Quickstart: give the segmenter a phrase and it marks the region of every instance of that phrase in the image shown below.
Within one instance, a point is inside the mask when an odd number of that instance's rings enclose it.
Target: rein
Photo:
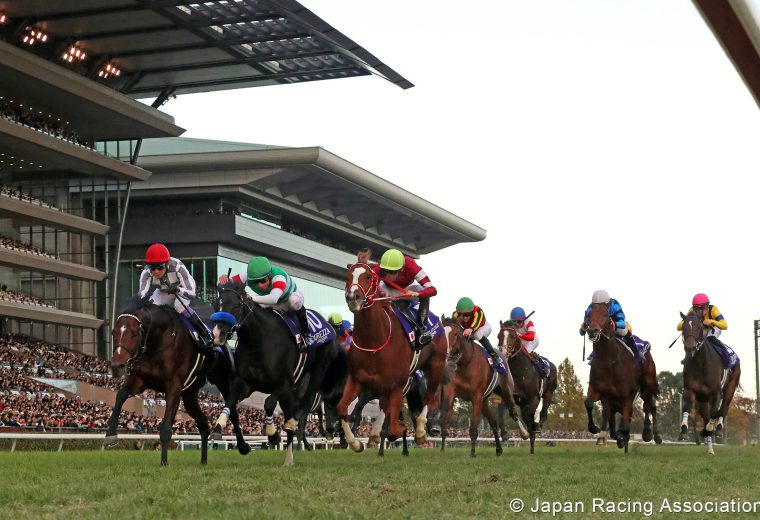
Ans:
[[[399,290],[402,294],[394,296],[388,296],[378,297],[380,277],[372,268],[369,264],[363,263],[353,264],[366,268],[371,275],[372,280],[369,288],[365,290],[360,283],[354,283],[349,286],[345,293],[348,296],[352,288],[356,287],[360,290],[363,296],[364,302],[361,307],[363,309],[372,306],[375,302],[380,301],[403,299],[408,299],[410,296],[409,291],[388,280],[382,279],[385,284],[390,286],[395,289]]]
[[[119,344],[116,348],[123,348],[131,353],[126,365],[126,374],[129,375],[132,371],[137,363],[142,360],[147,353],[148,349],[148,338],[153,325],[152,320],[147,329],[145,329],[141,320],[136,315],[126,313],[118,316],[116,321],[122,317],[129,317],[134,319],[139,323],[138,334],[141,339],[140,344],[136,352],[132,353],[125,347]],[[176,324],[170,312],[161,306],[156,307],[168,313],[172,319],[172,337],[174,337],[176,342],[177,335],[175,326]],[[168,344],[150,353],[157,354],[168,348]]]
[[[351,340],[351,345],[362,351],[375,353],[381,350],[386,347],[389,343],[392,335],[392,322],[391,317],[387,309],[382,309],[388,320],[388,335],[384,342],[380,345],[376,347],[369,348],[358,345],[355,340],[356,334],[352,335]]]

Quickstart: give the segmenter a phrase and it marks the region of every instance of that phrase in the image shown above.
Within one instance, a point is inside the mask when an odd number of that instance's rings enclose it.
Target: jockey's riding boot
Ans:
[[[306,309],[303,305],[297,312],[298,319],[299,323],[300,332],[304,346],[308,344],[307,340],[309,336],[309,330],[308,321],[306,313]]]
[[[640,354],[633,337],[632,333],[629,331],[623,338],[625,342],[631,349],[634,355],[634,361],[640,364],[641,360]]]
[[[419,313],[417,325],[418,333],[418,338],[417,342],[419,347],[423,347],[432,341],[433,338],[431,334],[425,331],[428,319],[430,298],[420,298],[419,303]]]
[[[478,340],[488,352],[493,359],[494,367],[497,369],[504,368],[504,364],[501,357],[486,337],[484,337]]]

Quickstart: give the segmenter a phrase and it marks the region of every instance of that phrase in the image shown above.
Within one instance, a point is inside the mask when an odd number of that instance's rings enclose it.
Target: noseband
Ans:
[[[221,294],[228,292],[234,294],[238,299],[240,304],[240,308],[237,313],[234,314],[236,322],[230,329],[227,334],[228,338],[240,328],[245,320],[251,315],[252,309],[252,305],[247,304],[245,297],[238,292],[237,290],[229,288],[223,288],[219,290],[220,296],[219,307],[220,311],[222,307]],[[237,316],[238,313],[245,314],[242,316]]]
[[[685,320],[682,332],[682,337],[684,345],[684,349],[689,353],[696,354],[701,348],[704,343],[705,339],[702,329],[702,323],[700,322],[696,328],[690,320]],[[686,342],[687,338],[693,338],[695,342],[695,346],[691,348],[686,346]],[[689,333],[686,332],[687,324],[689,329]],[[694,332],[695,327],[698,332]]]

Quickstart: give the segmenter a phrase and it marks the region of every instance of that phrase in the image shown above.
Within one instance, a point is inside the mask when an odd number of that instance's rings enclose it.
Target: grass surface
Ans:
[[[208,466],[199,465],[199,452],[169,452],[169,467],[159,467],[159,452],[118,451],[24,452],[0,452],[0,518],[151,518],[203,519],[210,518],[472,518],[645,518],[646,512],[615,514],[592,509],[594,498],[623,502],[624,511],[632,501],[652,503],[652,518],[760,518],[760,503],[754,513],[724,514],[659,512],[664,499],[674,501],[760,501],[760,448],[717,446],[715,458],[708,458],[704,446],[633,446],[627,456],[613,446],[599,447],[562,444],[556,447],[538,447],[534,457],[524,448],[508,448],[500,458],[489,448],[478,449],[478,458],[470,459],[468,449],[414,450],[404,459],[399,450],[388,450],[383,460],[373,450],[359,454],[343,451],[295,452],[296,467],[283,468],[283,452],[255,451],[243,458],[235,452],[210,452]],[[529,512],[537,498],[550,502],[582,502],[570,513]],[[525,510],[519,514],[511,512],[508,504],[516,498],[524,500]]]

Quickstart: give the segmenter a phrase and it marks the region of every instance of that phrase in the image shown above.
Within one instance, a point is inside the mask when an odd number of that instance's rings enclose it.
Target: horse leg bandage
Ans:
[[[218,419],[216,424],[220,426],[221,428],[225,428],[227,424],[230,412],[229,408],[225,407],[222,411]]]
[[[688,422],[689,414],[688,412],[683,412],[682,417],[681,425],[685,425],[688,426]]]

